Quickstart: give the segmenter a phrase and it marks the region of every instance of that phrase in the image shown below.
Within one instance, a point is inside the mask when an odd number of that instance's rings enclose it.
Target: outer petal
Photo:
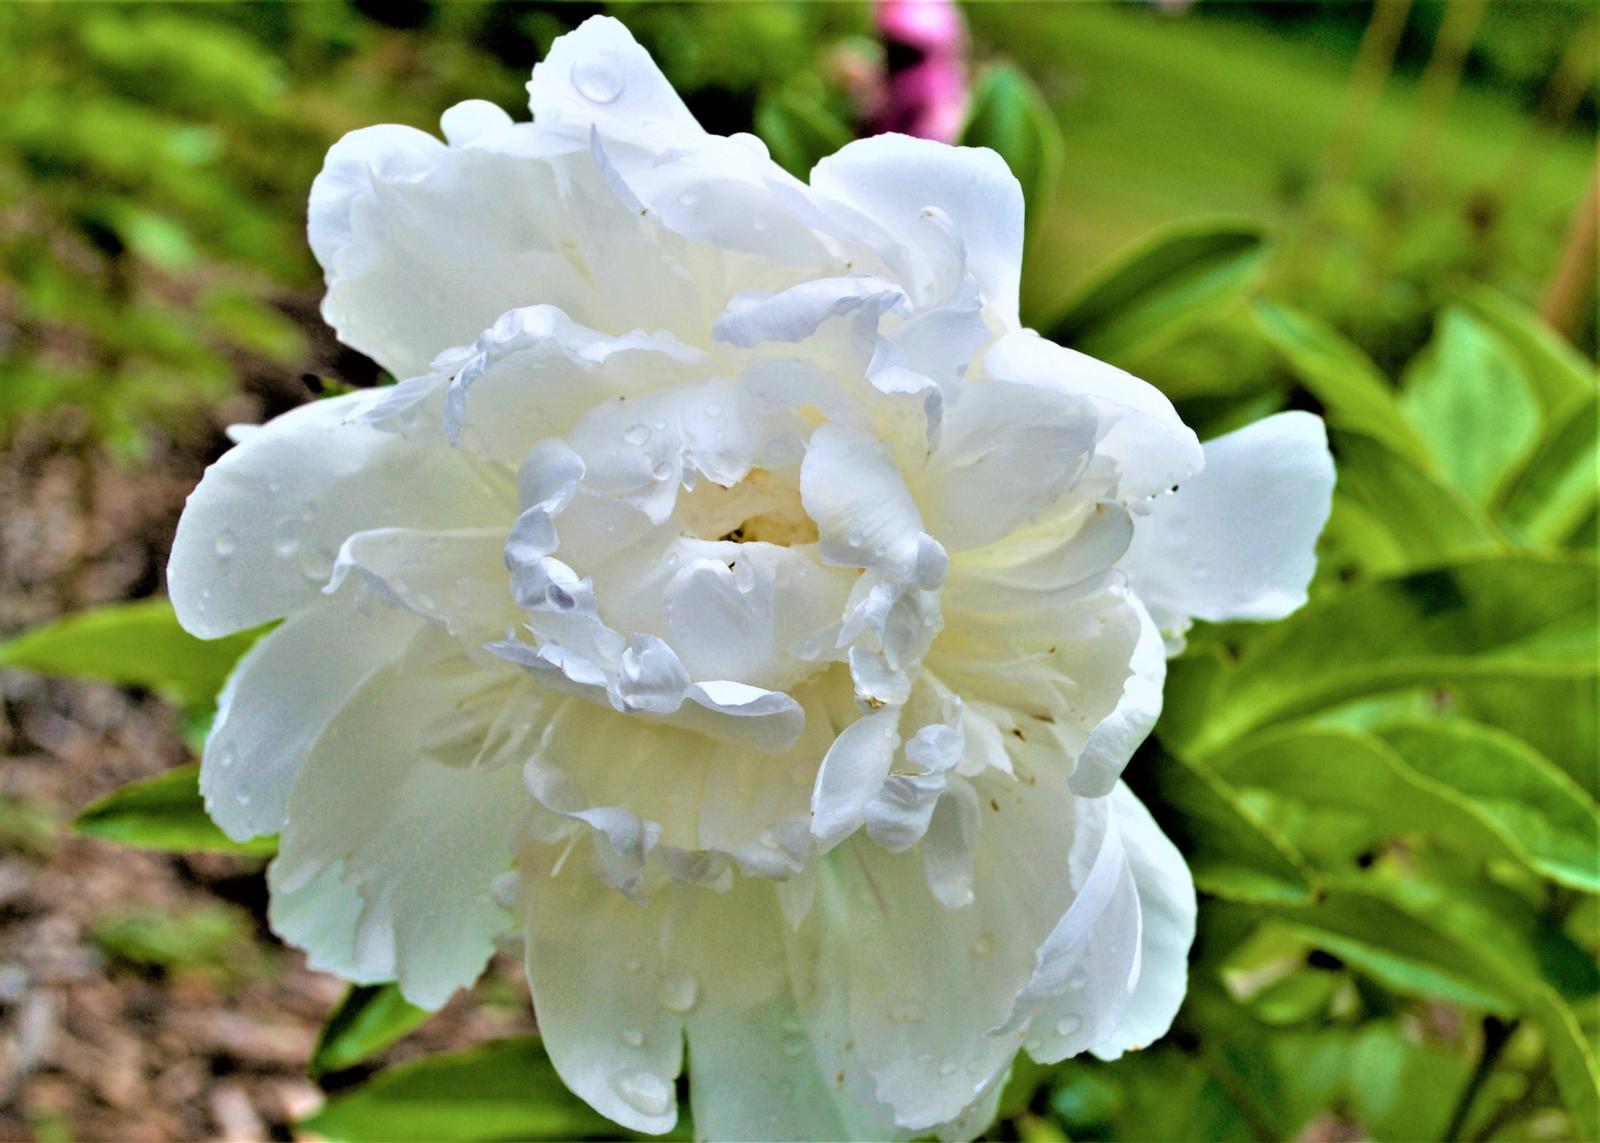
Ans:
[[[307,949],[313,966],[359,981],[397,979],[406,998],[422,1007],[436,1008],[479,975],[508,920],[488,898],[491,880],[510,866],[512,835],[529,810],[516,765],[451,766],[420,755],[410,744],[425,740],[432,724],[470,701],[484,686],[484,672],[466,665],[447,637],[428,627],[406,659],[373,675],[320,735],[291,793],[287,824],[269,878],[273,892],[271,919],[280,937]],[[354,918],[353,926],[328,922],[335,913]],[[506,677],[492,674],[490,686]]]
[[[877,568],[897,583],[916,580],[928,587],[936,586],[946,566],[940,547],[922,531],[921,516],[898,470],[876,442],[852,429],[829,423],[814,431],[801,466],[800,489],[806,512],[818,525],[821,555],[830,564]]]
[[[353,606],[349,595],[303,611],[261,639],[237,665],[219,698],[217,713],[206,743],[200,783],[208,813],[229,836],[238,840],[282,829],[290,790],[317,736],[369,676],[396,658],[414,635],[419,623],[401,611],[382,605],[364,610]]]
[[[576,224],[564,206],[561,176],[549,158],[585,149],[575,142],[540,136],[528,125],[493,132],[470,147],[448,147],[417,131],[391,126],[368,128],[348,134],[330,150],[322,173],[314,181],[308,210],[310,242],[328,281],[322,313],[343,342],[363,351],[401,379],[421,374],[443,350],[469,342],[500,314],[518,305],[549,303],[575,314],[592,314],[595,294],[562,253],[561,240]],[[505,153],[514,139],[522,154]]]
[[[647,52],[637,44],[627,27],[615,18],[598,16],[587,19],[579,28],[554,40],[543,62],[535,66],[528,88],[531,109],[540,127],[559,126],[588,140],[591,126],[606,140],[620,139],[645,145],[657,151],[693,143],[705,137],[702,129]]]
[[[1119,822],[1143,918],[1140,978],[1125,1016],[1112,1033],[1095,1043],[1091,1050],[1102,1059],[1115,1059],[1125,1051],[1141,1049],[1166,1034],[1185,994],[1187,979],[1187,957],[1194,937],[1197,905],[1192,880],[1184,859],[1127,787],[1119,783],[1111,797],[1112,810]]]
[[[1315,567],[1315,542],[1329,514],[1335,475],[1322,420],[1306,412],[1289,412],[1270,417],[1207,443],[1205,471],[1169,496],[1158,499],[1148,517],[1139,520],[1124,565],[1137,592],[1163,630],[1182,629],[1190,616],[1213,621],[1237,619],[1267,620],[1285,616],[1303,604]]]
[[[1116,709],[1091,732],[1071,779],[1071,789],[1080,796],[1099,797],[1111,792],[1129,759],[1153,729],[1162,709],[1166,666],[1165,646],[1160,632],[1145,608],[1133,599],[1141,624],[1139,638],[1132,655],[1131,671]]]
[[[213,638],[284,616],[318,600],[343,542],[357,531],[381,526],[460,527],[498,522],[506,513],[461,457],[442,447],[431,449],[363,424],[344,423],[370,396],[357,393],[301,406],[259,427],[210,467],[189,499],[178,526],[168,570],[169,593],[184,629],[204,638]]]
[[[987,303],[1008,322],[1016,321],[1023,242],[1024,206],[1020,185],[998,154],[983,148],[958,148],[901,135],[887,134],[853,142],[817,165],[810,176],[813,190],[866,216],[900,241],[917,243],[916,257],[946,262],[951,231],[965,247],[966,269],[976,278]],[[949,218],[949,227],[917,225],[929,206]]]

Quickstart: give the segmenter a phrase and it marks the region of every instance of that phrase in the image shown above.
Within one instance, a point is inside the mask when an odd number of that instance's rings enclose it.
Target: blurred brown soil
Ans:
[[[189,760],[176,713],[159,699],[136,689],[0,673],[0,1140],[157,1140],[294,1138],[293,1123],[325,1098],[303,1069],[322,1021],[344,990],[341,982],[306,969],[301,955],[279,944],[266,928],[262,862],[238,858],[161,855],[68,835],[65,827],[82,806],[125,783]],[[0,449],[0,637],[74,608],[160,592],[168,544],[185,496],[222,443],[221,424],[259,418],[287,401],[278,393],[242,394],[222,409],[187,443],[157,438],[147,459],[132,467],[69,443],[82,434],[67,414],[29,429]],[[463,996],[378,1061],[383,1063],[533,1029],[521,971],[503,959],[473,996]],[[219,914],[238,920],[239,943],[166,958],[125,956],[103,936],[107,927],[129,916],[173,922]],[[358,1072],[323,1080],[330,1091],[363,1078]]]

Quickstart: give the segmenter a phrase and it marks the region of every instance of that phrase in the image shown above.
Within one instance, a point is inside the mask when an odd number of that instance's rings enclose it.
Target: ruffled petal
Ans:
[[[1141,624],[1122,697],[1114,711],[1095,727],[1083,749],[1071,779],[1071,789],[1080,796],[1101,797],[1111,792],[1127,763],[1154,727],[1163,706],[1163,691],[1166,674],[1166,649],[1161,633],[1142,604],[1133,599]]]
[[[1101,415],[1102,431],[1095,455],[1109,459],[1116,471],[1118,497],[1133,502],[1152,496],[1186,480],[1203,466],[1206,460],[1196,436],[1182,421],[1168,399],[1155,387],[1106,363],[1048,341],[1028,329],[1004,335],[984,352],[984,369],[992,378],[1033,385],[1089,400]]]
[[[357,531],[388,526],[438,528],[483,525],[502,520],[506,510],[465,461],[446,447],[429,448],[365,424],[345,422],[371,398],[358,393],[301,406],[259,427],[210,467],[191,496],[179,523],[168,568],[168,586],[180,623],[198,637],[213,638],[288,615],[318,600],[343,542]]]
[[[885,134],[851,143],[818,164],[811,174],[811,187],[815,193],[857,212],[908,246],[902,252],[880,251],[910,279],[927,275],[926,264],[949,263],[952,235],[964,246],[966,270],[977,280],[985,300],[1008,324],[1016,322],[1023,243],[1024,207],[1021,186],[998,154],[983,148],[958,148],[901,135]],[[930,207],[948,221],[943,225],[917,225]]]
[[[1315,567],[1315,544],[1330,511],[1334,472],[1322,420],[1305,412],[1289,412],[1272,416],[1207,443],[1205,471],[1184,483],[1176,493],[1157,499],[1149,515],[1138,522],[1132,544],[1123,562],[1134,588],[1164,631],[1182,632],[1191,617],[1212,621],[1278,619],[1303,605]]]
[[[540,127],[559,127],[588,141],[591,127],[607,140],[624,140],[660,151],[702,140],[704,132],[645,49],[639,46],[625,25],[612,17],[597,16],[586,19],[578,29],[554,39],[543,61],[535,66],[528,88],[532,113]]]

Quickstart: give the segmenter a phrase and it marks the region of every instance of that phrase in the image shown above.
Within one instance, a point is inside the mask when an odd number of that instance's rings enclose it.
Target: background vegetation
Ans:
[[[1115,1064],[1018,1065],[994,1137],[1032,1139],[1591,1139],[1600,1137],[1600,904],[1596,683],[1595,73],[1600,22],[1581,4],[1386,0],[1382,4],[974,4],[974,104],[967,136],[1006,153],[1030,194],[1024,318],[1050,334],[1162,384],[1205,437],[1289,406],[1329,418],[1340,482],[1310,607],[1281,625],[1201,628],[1168,683],[1168,713],[1129,776],[1190,858],[1203,896],[1190,997],[1171,1037]],[[263,852],[228,845],[198,812],[191,758],[217,688],[246,639],[199,645],[174,627],[160,584],[175,511],[231,420],[257,420],[328,390],[387,380],[320,328],[317,271],[303,240],[303,198],[328,144],[346,129],[385,120],[431,127],[451,102],[482,96],[519,111],[527,71],[553,38],[598,5],[380,3],[0,7],[0,631],[5,720],[0,735],[0,1138],[162,1138],[314,1132],[349,1139],[605,1136],[609,1131],[550,1077],[530,1030],[514,968],[428,1022],[384,987],[339,994],[272,943],[261,924]],[[636,5],[617,8],[713,130],[759,130],[781,160],[800,171],[860,128],[840,79],[879,51],[863,5]],[[108,679],[115,687],[46,681],[50,675]]]

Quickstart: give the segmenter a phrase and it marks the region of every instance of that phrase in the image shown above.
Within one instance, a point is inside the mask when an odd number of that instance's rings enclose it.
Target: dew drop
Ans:
[[[852,547],[860,547],[864,541],[864,535],[859,531],[850,531],[846,537],[848,545]]]
[[[624,432],[623,439],[627,444],[635,446],[643,445],[649,438],[651,434],[650,428],[643,424],[634,424]]]
[[[635,1029],[629,1029],[622,1032],[620,1037],[623,1043],[629,1047],[638,1048],[644,1044],[645,1038],[644,1034],[641,1030]]]
[[[722,406],[714,401],[706,405],[704,410],[705,414],[708,418],[715,418],[720,416],[722,412]]]
[[[693,1009],[698,999],[699,988],[697,979],[688,971],[679,971],[671,974],[662,983],[659,996],[660,1002],[667,1011],[684,1015]]]
[[[233,766],[237,760],[237,755],[235,751],[232,747],[227,747],[221,750],[217,758],[217,763],[220,768],[227,769]]]
[[[989,955],[993,949],[993,942],[989,934],[985,933],[979,935],[974,941],[971,947],[974,955],[981,957]]]
[[[225,557],[234,553],[237,548],[237,539],[232,531],[225,529],[218,533],[215,540],[215,549],[218,555]]]
[[[292,557],[298,549],[299,543],[293,520],[283,519],[274,530],[273,549],[278,555],[285,558]]]
[[[316,508],[307,502],[300,510],[299,515],[300,520],[308,523],[314,521],[316,517]]]
[[[1068,986],[1073,989],[1080,989],[1086,986],[1088,982],[1088,974],[1084,969],[1079,968],[1072,971],[1067,980]]]
[[[667,1082],[657,1075],[640,1070],[628,1070],[616,1074],[612,1080],[613,1087],[620,1098],[641,1114],[648,1116],[657,1116],[665,1114],[671,1106],[672,1091]]]
[[[651,469],[651,474],[653,478],[659,481],[668,479],[671,474],[671,466],[666,460],[662,460],[655,463]]]
[[[1070,1014],[1058,1020],[1055,1026],[1056,1034],[1063,1037],[1072,1036],[1082,1027],[1083,1022],[1081,1016]]]
[[[325,582],[332,570],[334,559],[333,553],[323,546],[319,545],[300,550],[298,562],[301,573],[307,579],[313,582]]]
[[[775,831],[768,829],[761,832],[759,836],[759,840],[762,846],[769,849],[777,849],[779,845],[779,838]]]
[[[585,99],[598,104],[608,104],[617,100],[625,88],[625,79],[621,68],[616,60],[604,53],[583,58],[572,66],[571,80],[574,87]]]
[[[496,875],[489,884],[489,895],[491,900],[501,908],[509,911],[514,908],[521,890],[522,878],[516,870],[508,870]]]
[[[248,806],[251,802],[253,796],[251,792],[245,789],[239,789],[235,795],[237,803],[242,807]]]
[[[941,1077],[948,1077],[954,1075],[958,1069],[955,1063],[948,1061],[940,1065],[938,1072]]]

